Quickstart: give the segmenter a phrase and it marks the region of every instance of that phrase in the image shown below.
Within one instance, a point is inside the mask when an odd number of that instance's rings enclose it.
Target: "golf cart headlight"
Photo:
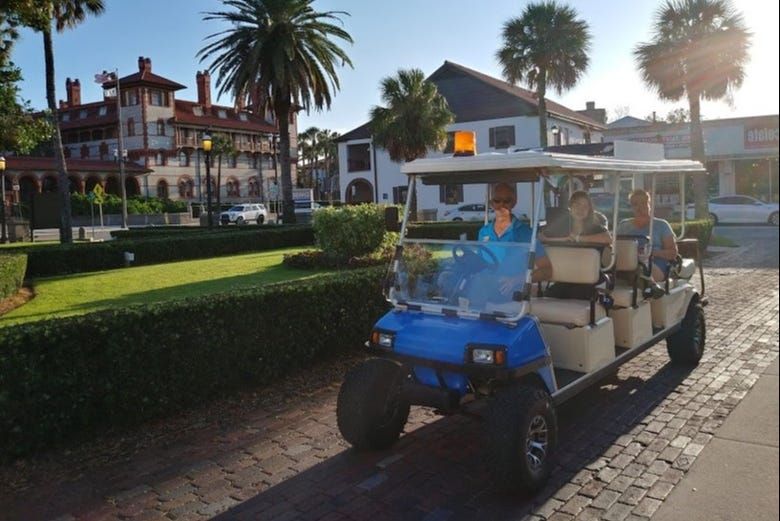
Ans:
[[[472,360],[474,363],[487,364],[493,364],[495,358],[493,350],[487,349],[474,349],[472,352]]]
[[[470,348],[471,358],[471,362],[476,364],[493,365],[498,365],[503,366],[506,361],[506,348],[503,346],[480,346]]]
[[[392,349],[394,342],[394,334],[385,332],[377,331],[373,331],[371,340],[374,345],[380,347],[387,349]]]

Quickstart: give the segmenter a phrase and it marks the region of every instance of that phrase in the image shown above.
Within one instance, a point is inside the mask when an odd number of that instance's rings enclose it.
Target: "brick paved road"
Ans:
[[[436,417],[424,409],[414,409],[405,434],[393,450],[371,454],[356,454],[340,439],[335,426],[335,399],[338,383],[320,385],[307,394],[248,410],[227,423],[220,422],[220,404],[204,411],[173,435],[129,433],[127,439],[104,439],[92,455],[90,446],[57,452],[0,470],[0,518],[15,519],[304,519],[434,519],[582,519],[633,520],[650,518],[711,439],[713,434],[778,353],[778,278],[777,239],[772,244],[756,243],[712,259],[708,279],[708,349],[699,367],[690,372],[669,366],[664,345],[652,348],[620,369],[617,375],[565,404],[559,412],[561,431],[559,465],[549,486],[535,497],[495,495],[490,490],[480,453],[481,421],[475,416]],[[109,462],[101,447],[112,444],[125,447]],[[302,377],[315,380],[321,367]],[[150,425],[149,432],[159,433],[160,425]]]

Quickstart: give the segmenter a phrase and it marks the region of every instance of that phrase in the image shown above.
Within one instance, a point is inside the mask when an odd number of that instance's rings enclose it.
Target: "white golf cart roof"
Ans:
[[[651,161],[618,159],[610,157],[578,155],[536,151],[526,151],[514,152],[510,151],[506,153],[485,153],[472,156],[428,158],[418,159],[402,165],[401,173],[418,176],[424,184],[457,183],[482,183],[534,181],[542,174],[553,175],[567,174],[586,175],[608,174],[612,173],[637,174],[707,173],[701,162],[689,160],[659,160]]]

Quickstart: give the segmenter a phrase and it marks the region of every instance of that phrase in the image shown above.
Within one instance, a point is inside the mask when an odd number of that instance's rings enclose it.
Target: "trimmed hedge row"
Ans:
[[[304,282],[277,284],[239,292],[99,312],[86,315],[0,328],[0,461],[105,427],[130,425],[199,403],[240,388],[267,384],[290,370],[310,364],[313,360],[360,346],[378,317],[388,309],[379,286],[385,269],[375,268],[321,276]]]
[[[172,235],[196,235],[225,233],[248,232],[260,230],[286,229],[299,228],[308,228],[308,225],[267,225],[227,226],[216,226],[212,228],[197,226],[176,226],[172,225],[131,228],[124,230],[114,230],[110,232],[112,237],[116,239],[130,239],[155,238]]]
[[[145,265],[176,261],[213,257],[240,253],[298,246],[312,245],[314,241],[313,231],[308,227],[274,227],[267,229],[257,229],[239,233],[186,234],[182,236],[170,235],[154,238],[131,240],[111,241],[102,243],[58,245],[31,248],[26,251],[28,258],[27,277],[32,278],[119,268],[124,265],[124,252],[131,252],[136,256],[132,265]]]
[[[24,254],[15,254],[0,254],[0,299],[3,299],[16,293],[21,287],[23,282],[27,264],[27,256]]]

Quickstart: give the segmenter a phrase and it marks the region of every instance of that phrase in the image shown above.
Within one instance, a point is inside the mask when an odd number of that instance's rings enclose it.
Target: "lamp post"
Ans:
[[[0,184],[1,188],[0,203],[0,225],[1,229],[0,234],[0,243],[8,243],[6,220],[6,214],[5,201],[6,197],[5,186],[5,177],[6,161],[4,157],[0,155]]]
[[[211,188],[210,165],[212,142],[212,137],[208,134],[204,134],[202,140],[202,146],[205,158],[206,174],[206,180],[207,188],[206,186],[207,198],[207,221],[209,229],[213,226],[212,213],[212,197]]]
[[[554,124],[551,128],[551,131],[553,135],[553,140],[554,146],[559,146],[561,145],[560,138],[560,130],[558,126]]]

